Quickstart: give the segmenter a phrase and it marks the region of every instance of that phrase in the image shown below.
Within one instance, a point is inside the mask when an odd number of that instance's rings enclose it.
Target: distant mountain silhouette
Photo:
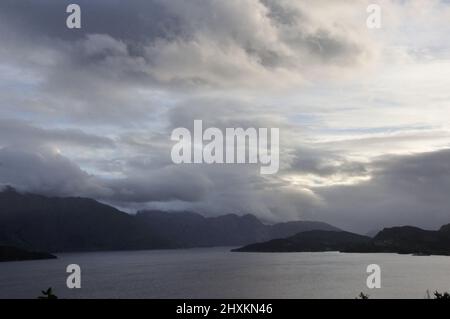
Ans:
[[[46,253],[36,252],[32,252],[17,248],[16,247],[0,246],[0,262],[11,261],[37,260],[44,259],[55,259],[56,256]]]
[[[138,223],[135,218],[114,208],[89,199],[81,198],[52,198],[31,194],[21,194],[12,189],[0,193],[0,244],[32,250],[54,252],[77,251],[114,250],[141,249],[170,248],[171,244],[165,240],[154,236]]]
[[[339,251],[355,245],[365,244],[370,242],[370,238],[365,236],[343,231],[325,231],[316,230],[299,233],[284,239],[277,239],[266,242],[248,245],[238,249],[232,250],[238,252],[310,252],[333,251]]]
[[[390,253],[427,255],[450,255],[450,224],[442,226],[438,231],[425,230],[415,227],[408,226],[398,227],[386,228],[379,232],[374,238],[341,231],[313,231],[305,232],[283,239],[278,239],[260,243],[252,244],[233,250],[243,252],[293,252],[328,251],[332,250],[344,252],[377,253],[383,252]]]
[[[136,217],[141,223],[146,225],[151,232],[161,237],[165,236],[173,241],[176,245],[181,247],[218,246],[233,246],[246,244],[258,241],[263,241],[292,235],[297,233],[315,229],[322,230],[339,230],[338,228],[322,222],[302,221],[289,222],[272,225],[265,225],[253,215],[238,216],[233,214],[207,218],[199,214],[188,212],[171,213],[156,211],[145,211],[137,213]]]
[[[444,255],[450,255],[450,224],[442,226],[438,231],[425,230],[415,227],[409,226],[386,228],[381,231],[371,240],[369,244],[358,247],[353,247],[347,250],[350,251],[373,252],[390,252],[406,254]]]
[[[289,236],[299,232],[314,229],[337,230],[337,228],[327,224],[318,222],[300,221],[271,225],[265,225],[252,215],[239,216],[231,214],[212,218],[207,218],[195,213],[188,212],[172,213],[157,211],[140,212],[135,216],[120,211],[112,207],[87,198],[55,198],[32,194],[23,194],[10,188],[0,193],[0,245],[11,246],[29,250],[55,252],[116,250],[157,249],[184,248],[189,247],[238,246],[270,239]]]

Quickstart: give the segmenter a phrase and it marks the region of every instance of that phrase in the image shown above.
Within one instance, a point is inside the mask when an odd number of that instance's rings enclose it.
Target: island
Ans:
[[[48,259],[56,259],[57,257],[51,254],[43,252],[34,252],[14,247],[8,246],[0,246],[0,262],[15,261],[35,260]]]
[[[312,252],[335,251],[351,253],[391,253],[421,255],[450,255],[450,223],[435,231],[431,230],[425,230],[417,227],[407,226],[386,228],[381,231],[373,238],[344,231],[329,231],[319,230],[303,232],[290,237],[278,239],[247,245],[237,249],[233,249],[234,252]]]

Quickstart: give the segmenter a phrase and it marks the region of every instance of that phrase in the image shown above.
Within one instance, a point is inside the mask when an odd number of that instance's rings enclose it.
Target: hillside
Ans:
[[[325,231],[315,230],[300,233],[284,239],[277,239],[266,242],[253,244],[242,247],[232,251],[241,252],[311,252],[334,251],[339,251],[355,245],[367,244],[371,239],[368,237],[359,235],[343,231]]]
[[[0,193],[0,245],[11,246],[29,250],[55,252],[116,250],[159,249],[222,246],[238,246],[271,239],[282,236],[286,237],[306,230],[317,229],[336,230],[333,226],[324,223],[304,221],[298,221],[272,225],[265,225],[253,215],[236,216],[232,214],[208,218],[196,213],[188,212],[171,213],[158,211],[140,212],[136,215],[127,214],[112,207],[87,198],[54,198],[31,194],[22,194],[10,188]]]

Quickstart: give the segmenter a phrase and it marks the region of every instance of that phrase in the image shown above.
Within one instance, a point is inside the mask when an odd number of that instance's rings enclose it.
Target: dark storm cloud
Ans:
[[[197,173],[196,169],[184,169],[174,166],[159,169],[136,171],[123,178],[105,179],[95,175],[86,173],[74,162],[51,149],[46,147],[6,147],[0,149],[0,182],[4,185],[11,185],[21,190],[47,195],[66,196],[86,196],[121,204],[125,206],[130,203],[141,203],[155,201],[168,201],[175,200],[193,202],[204,198],[211,183],[207,177]]]
[[[47,148],[43,147],[14,148],[13,146],[0,149],[0,182],[4,185],[11,185],[21,190],[33,192],[46,195],[67,196],[95,194],[96,197],[103,193],[107,190],[98,185],[94,177],[81,170],[75,163]]]
[[[212,182],[197,169],[184,168],[173,166],[168,166],[157,170],[153,170],[137,171],[123,179],[119,179],[112,181],[107,181],[106,184],[113,192],[113,196],[106,197],[105,199],[116,202],[123,205],[126,203],[140,203],[153,202],[176,201],[194,202],[203,200],[208,193],[208,190],[211,186]]]
[[[328,204],[328,208],[320,213],[322,217],[337,224],[344,225],[349,228],[369,231],[395,225],[415,225],[433,229],[450,222],[450,197],[448,193],[450,186],[450,150],[444,150],[433,152],[402,156],[388,156],[371,163],[372,176],[371,180],[357,185],[347,186],[339,186],[320,189],[316,191]]]
[[[75,1],[82,9],[82,30],[71,30],[65,27],[67,15],[66,10],[68,5],[75,2],[71,0],[23,0],[19,1],[5,0],[0,3],[0,16],[12,26],[20,28],[21,33],[52,37],[61,39],[74,40],[81,39],[87,34],[108,34],[117,39],[136,44],[153,38],[171,38],[181,33],[182,29],[176,17],[169,13],[161,2],[156,0],[134,0],[130,1],[118,0],[81,0]]]

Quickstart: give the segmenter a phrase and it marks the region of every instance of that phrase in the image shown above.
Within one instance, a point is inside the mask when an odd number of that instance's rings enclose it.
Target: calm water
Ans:
[[[428,290],[450,290],[450,257],[433,256],[429,257],[408,256],[392,254],[352,254],[328,253],[273,253],[269,254],[251,253],[231,253],[228,248],[215,248],[169,251],[106,252],[94,253],[60,254],[58,260],[33,261],[0,263],[0,298],[35,298],[42,289],[52,286],[58,296],[68,298],[353,298],[362,291],[368,292],[372,298],[423,298]],[[80,264],[82,271],[82,289],[69,290],[65,285],[66,278],[65,267],[72,263]],[[372,263],[378,263],[382,269],[382,288],[369,291],[366,287],[366,266]]]

